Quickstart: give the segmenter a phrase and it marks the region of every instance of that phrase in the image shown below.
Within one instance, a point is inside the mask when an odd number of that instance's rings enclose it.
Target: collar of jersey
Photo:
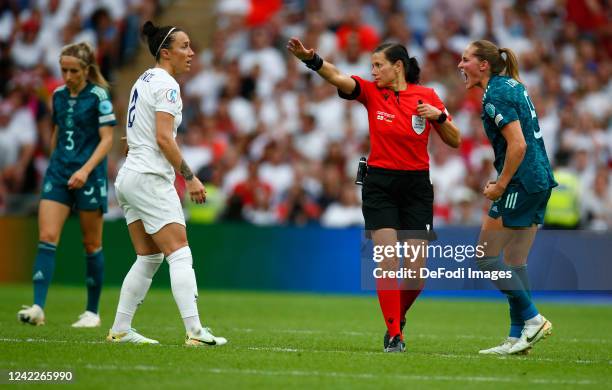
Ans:
[[[82,95],[90,88],[92,84],[90,81],[86,81],[86,85],[85,86],[76,96],[72,96],[67,86],[65,89],[68,99],[78,99]]]

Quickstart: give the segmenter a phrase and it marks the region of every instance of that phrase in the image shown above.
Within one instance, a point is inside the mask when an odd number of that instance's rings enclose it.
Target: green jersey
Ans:
[[[557,185],[554,179],[551,167],[546,152],[535,108],[524,86],[514,79],[506,76],[493,75],[489,81],[482,100],[483,112],[481,116],[484,128],[494,150],[495,158],[494,165],[499,176],[502,171],[506,155],[507,143],[501,132],[501,128],[514,121],[519,121],[527,147],[524,158],[512,179],[511,183],[521,183],[529,194],[547,190]]]
[[[99,128],[105,126],[114,126],[116,122],[112,104],[106,90],[92,83],[88,82],[85,88],[75,97],[71,97],[69,91],[66,86],[61,86],[54,91],[53,98],[53,124],[57,126],[57,142],[56,147],[51,157],[47,175],[67,181],[73,173],[79,169],[87,162],[100,142]],[[90,174],[91,178],[106,178],[106,157]]]

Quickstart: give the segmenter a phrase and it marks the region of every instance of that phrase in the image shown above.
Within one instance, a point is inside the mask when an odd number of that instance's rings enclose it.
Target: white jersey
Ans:
[[[135,83],[130,94],[130,102],[127,117],[126,135],[129,149],[127,158],[123,167],[137,172],[158,174],[174,182],[175,175],[174,170],[161,151],[156,140],[156,112],[166,112],[174,116],[174,124],[173,133],[176,138],[178,127],[182,120],[182,103],[179,84],[167,71],[161,68],[153,68],[144,72]]]

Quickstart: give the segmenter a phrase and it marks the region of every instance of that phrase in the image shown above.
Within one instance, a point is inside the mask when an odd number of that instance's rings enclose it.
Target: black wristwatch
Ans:
[[[444,112],[443,111],[437,119],[436,122],[440,124],[444,123],[447,119],[447,114]]]

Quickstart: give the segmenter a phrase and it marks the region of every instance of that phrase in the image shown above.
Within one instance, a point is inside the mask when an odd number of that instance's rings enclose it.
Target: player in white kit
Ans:
[[[147,21],[143,27],[143,33],[147,38],[149,50],[156,60],[156,66],[142,74],[132,88],[127,118],[127,141],[129,149],[126,161],[118,174],[115,185],[118,200],[125,214],[129,232],[137,257],[135,262],[126,276],[122,286],[115,321],[106,339],[111,342],[158,343],[157,341],[140,335],[131,326],[132,319],[139,304],[143,301],[150,286],[154,275],[165,257],[169,265],[172,292],[184,322],[187,334],[185,343],[192,346],[223,345],[228,340],[213,335],[209,329],[201,326],[197,306],[197,288],[191,252],[187,242],[185,221],[179,197],[174,187],[175,169],[184,176],[191,199],[198,203],[204,203],[206,195],[204,186],[185,163],[175,139],[177,129],[182,119],[182,103],[179,86],[174,77],[190,70],[193,53],[187,33],[176,27],[157,27]]]

